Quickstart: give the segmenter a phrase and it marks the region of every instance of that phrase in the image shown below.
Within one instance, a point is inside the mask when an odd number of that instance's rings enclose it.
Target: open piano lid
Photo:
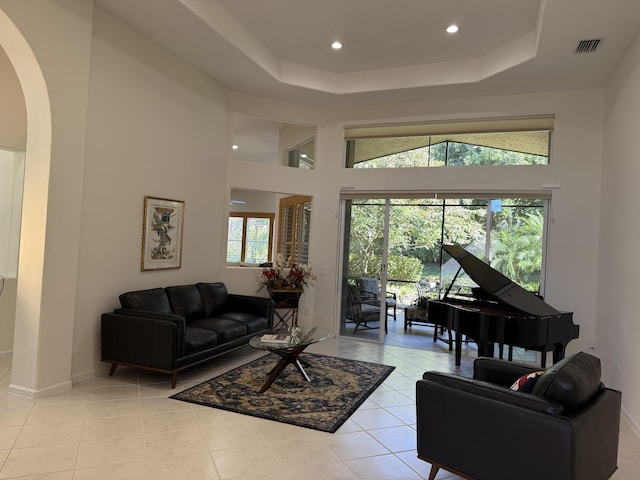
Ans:
[[[444,250],[457,260],[461,267],[476,284],[498,301],[532,315],[543,316],[559,315],[561,313],[547,304],[539,297],[524,289],[496,270],[458,245],[443,245]]]

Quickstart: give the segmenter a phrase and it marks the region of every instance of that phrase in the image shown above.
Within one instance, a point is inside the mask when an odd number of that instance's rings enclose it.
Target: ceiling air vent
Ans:
[[[578,54],[585,53],[591,53],[595,52],[598,48],[602,41],[601,39],[593,39],[589,40],[585,40],[579,41],[576,48],[574,53]]]

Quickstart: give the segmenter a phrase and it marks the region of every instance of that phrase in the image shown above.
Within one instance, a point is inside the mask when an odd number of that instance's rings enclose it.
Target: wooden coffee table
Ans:
[[[300,353],[305,350],[308,346],[321,341],[329,337],[331,333],[329,329],[320,327],[312,327],[310,328],[301,328],[297,336],[297,339],[293,338],[287,343],[283,344],[264,342],[261,341],[261,336],[255,336],[250,340],[249,345],[253,348],[264,350],[280,356],[281,358],[277,365],[268,373],[267,379],[259,393],[265,392],[289,364],[293,364],[307,382],[311,381],[304,368],[312,366],[308,362],[303,359],[299,358]],[[275,333],[290,335],[287,330],[281,330]]]

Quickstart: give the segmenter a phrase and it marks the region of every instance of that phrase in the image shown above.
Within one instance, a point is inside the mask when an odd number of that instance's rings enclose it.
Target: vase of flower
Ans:
[[[297,327],[297,314],[299,299],[303,292],[305,287],[312,285],[316,278],[310,266],[302,264],[293,264],[289,261],[285,263],[282,255],[278,255],[275,264],[269,267],[264,268],[258,275],[259,291],[266,287],[270,296],[273,300],[276,309],[275,313],[283,324],[290,323],[290,327]],[[281,315],[277,310],[287,310],[287,313]]]
[[[312,268],[308,265],[291,263],[290,261],[285,263],[283,257],[279,254],[274,265],[263,269],[258,275],[259,291],[265,288],[272,294],[272,292],[282,292],[287,291],[291,293],[298,292],[301,294],[306,286],[310,286],[316,278],[312,272]]]

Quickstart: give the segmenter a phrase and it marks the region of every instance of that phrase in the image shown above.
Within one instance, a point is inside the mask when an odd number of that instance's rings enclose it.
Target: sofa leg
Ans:
[[[432,464],[432,466],[429,475],[428,480],[435,480],[437,474],[439,470],[439,466]]]
[[[171,375],[171,384],[172,384],[171,388],[174,389],[176,386],[177,381],[177,377],[178,373],[177,372],[173,372]]]
[[[111,366],[109,373],[110,376],[114,376],[113,375],[118,365],[117,363],[112,363]]]

